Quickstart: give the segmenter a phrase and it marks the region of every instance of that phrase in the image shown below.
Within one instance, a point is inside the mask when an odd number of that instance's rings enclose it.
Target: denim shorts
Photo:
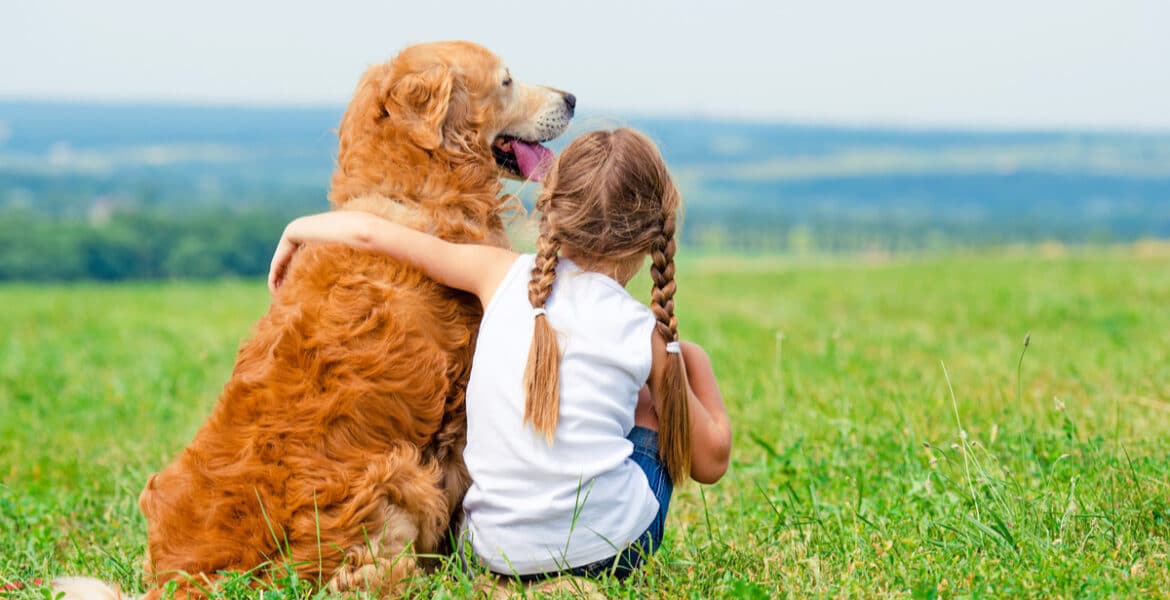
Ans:
[[[668,472],[658,453],[658,434],[654,430],[635,426],[627,437],[634,444],[631,458],[643,471],[659,505],[657,514],[644,533],[627,547],[613,556],[582,566],[555,572],[521,575],[516,578],[525,582],[537,581],[564,575],[587,577],[597,577],[608,574],[622,580],[642,565],[643,561],[657,550],[663,538],[665,520],[673,490],[673,484]]]

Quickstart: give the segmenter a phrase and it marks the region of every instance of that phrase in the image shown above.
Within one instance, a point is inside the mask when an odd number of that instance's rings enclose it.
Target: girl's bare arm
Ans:
[[[708,484],[717,482],[725,473],[728,468],[732,441],[730,423],[710,360],[705,351],[695,343],[681,342],[684,378],[687,382],[688,406],[690,416],[692,452],[691,467],[691,478],[698,482]],[[664,342],[656,333],[653,337],[654,369],[657,373],[668,357]]]
[[[275,252],[269,274],[269,287],[274,292],[282,281],[286,267],[299,246],[307,242],[335,242],[379,253],[400,261],[412,264],[440,283],[475,294],[485,306],[517,256],[514,252],[492,246],[452,243],[364,212],[348,211],[333,211],[296,219],[287,226]]]

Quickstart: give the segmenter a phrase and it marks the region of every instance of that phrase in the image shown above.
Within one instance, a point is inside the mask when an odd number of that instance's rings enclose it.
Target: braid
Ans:
[[[673,481],[680,482],[689,478],[691,462],[691,440],[688,387],[685,380],[682,354],[668,351],[661,381],[655,387],[655,401],[660,417],[660,445],[659,452]],[[674,296],[676,291],[674,255],[676,250],[675,238],[676,218],[675,210],[668,210],[663,214],[659,236],[652,242],[650,274],[654,284],[651,309],[657,320],[656,332],[667,343],[678,341],[677,318],[674,313]]]
[[[560,248],[560,243],[553,235],[541,234],[537,241],[538,250],[535,259],[535,265],[531,272],[531,278],[528,286],[529,300],[533,308],[543,308],[546,301],[551,292],[552,284],[555,277],[555,269],[558,263],[558,255]]]
[[[536,431],[542,433],[551,445],[559,416],[559,350],[555,334],[545,314],[535,314],[533,336],[524,378],[526,393],[524,423],[531,422]],[[549,231],[548,217],[546,212],[542,218],[542,232],[537,242],[538,248],[528,287],[530,303],[534,309],[543,309],[552,289],[560,246],[557,236]]]
[[[677,287],[674,279],[675,269],[673,258],[676,248],[674,238],[676,218],[672,212],[664,217],[660,233],[651,248],[651,265],[650,274],[654,284],[651,297],[652,301],[652,310],[658,322],[656,329],[666,342],[678,341],[677,320],[674,314],[674,297]]]

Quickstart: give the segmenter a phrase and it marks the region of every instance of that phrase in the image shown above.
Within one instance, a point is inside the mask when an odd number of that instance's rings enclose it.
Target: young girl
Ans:
[[[674,312],[675,230],[680,197],[653,142],[630,128],[584,134],[563,151],[536,206],[541,213],[537,255],[519,255],[497,247],[453,244],[365,213],[333,212],[296,219],[286,228],[271,264],[270,287],[275,290],[297,246],[306,242],[342,242],[414,264],[437,282],[475,294],[485,307],[467,390],[467,442],[464,457],[473,481],[464,501],[465,531],[476,554],[493,572],[529,580],[561,573],[626,576],[659,546],[673,483],[689,478],[711,484],[726,472],[731,444],[730,426],[708,358],[699,346],[679,342]],[[650,256],[654,286],[650,310],[623,289]]]

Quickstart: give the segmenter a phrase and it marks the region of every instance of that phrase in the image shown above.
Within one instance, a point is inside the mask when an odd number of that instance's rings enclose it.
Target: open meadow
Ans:
[[[1084,251],[992,251],[910,259],[693,258],[680,263],[679,313],[682,336],[705,345],[713,359],[734,424],[733,465],[716,486],[687,485],[677,492],[667,524],[667,543],[645,570],[625,582],[602,581],[601,591],[616,597],[750,597],[1166,596],[1170,578],[1170,254],[1127,247]],[[183,447],[208,412],[231,369],[237,345],[266,308],[268,295],[261,280],[204,282],[0,286],[0,584],[66,574],[94,575],[139,591],[145,531],[135,501],[146,479]],[[417,596],[467,597],[473,585],[450,568],[415,583]],[[284,588],[288,597],[313,595],[303,588]],[[251,597],[237,577],[233,597]],[[630,288],[644,297],[644,278]],[[30,584],[23,593],[45,597]]]

